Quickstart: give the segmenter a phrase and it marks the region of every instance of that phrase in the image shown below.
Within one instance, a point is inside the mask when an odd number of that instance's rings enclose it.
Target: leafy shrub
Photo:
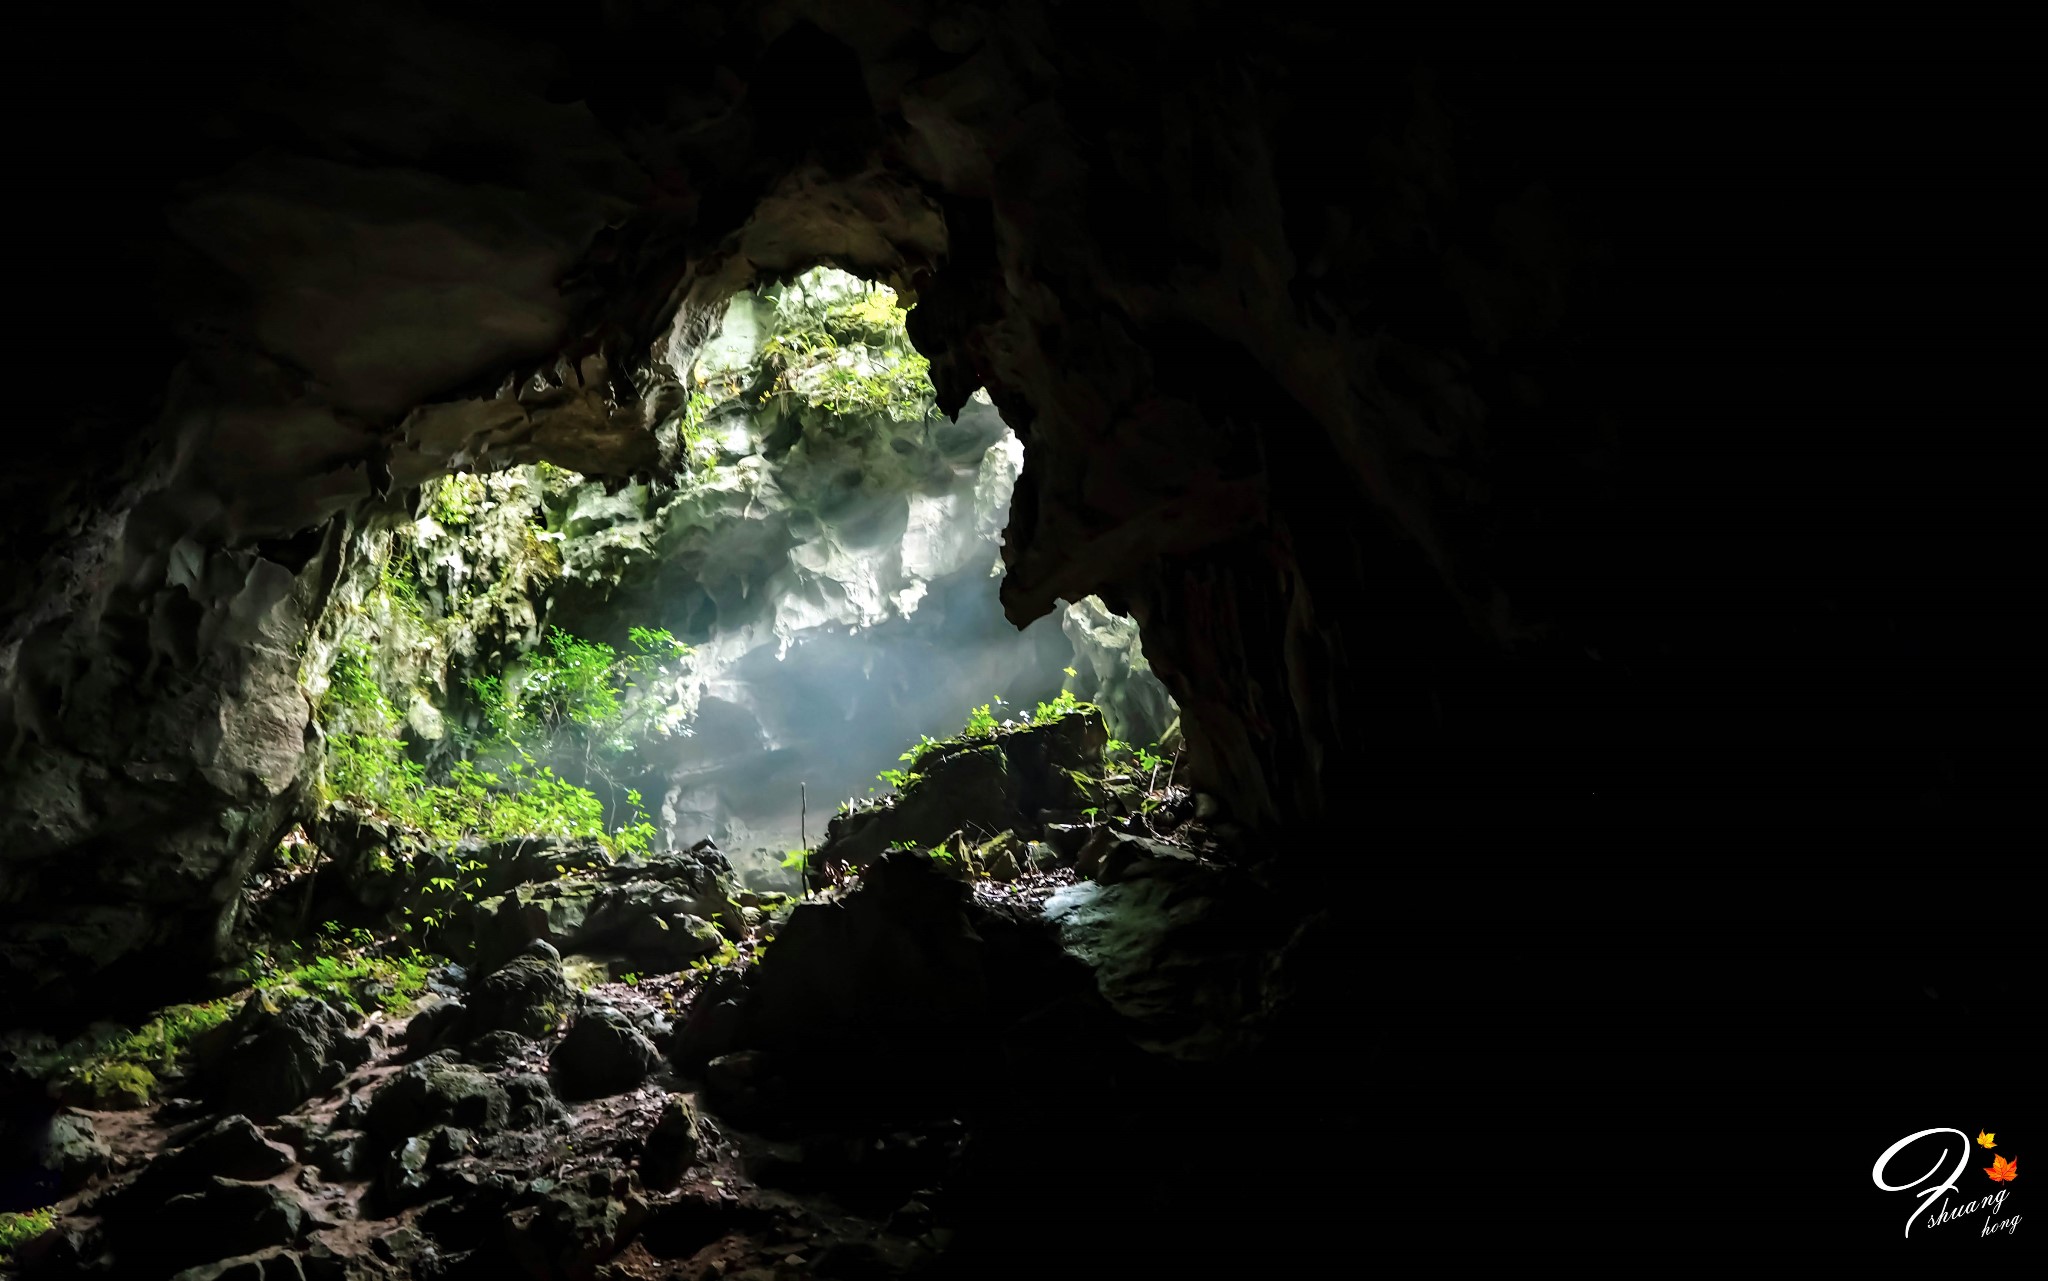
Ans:
[[[240,1009],[241,999],[232,995],[207,1002],[169,1006],[132,1030],[78,1038],[42,1059],[23,1064],[32,1074],[60,1083],[66,1096],[112,1107],[145,1107],[161,1094],[160,1074],[176,1069],[198,1038],[230,1021]],[[415,950],[398,956],[322,955],[279,969],[269,957],[259,954],[245,973],[255,990],[316,997],[346,1009],[364,1010],[364,992],[374,992],[370,1006],[398,1014],[408,1013],[426,989],[427,975],[437,960]]]
[[[258,979],[254,985],[258,990],[315,997],[344,1009],[364,1011],[362,992],[378,988],[383,989],[371,1003],[375,1008],[399,1015],[408,1014],[426,989],[428,975],[437,960],[414,949],[400,955],[380,957],[360,954],[349,956],[326,955]]]
[[[29,1211],[0,1213],[0,1263],[10,1259],[18,1248],[49,1231],[55,1224],[54,1206]]]
[[[972,709],[964,730],[965,737],[986,737],[994,734],[999,726],[998,718],[993,714],[992,707],[1002,703],[1001,698],[992,698],[991,702]]]
[[[325,779],[326,798],[349,801],[449,843],[470,835],[493,841],[522,836],[599,839],[616,853],[646,851],[656,833],[637,790],[624,792],[630,820],[608,833],[604,804],[592,790],[569,781],[536,759],[526,742],[565,733],[580,734],[588,745],[614,755],[630,748],[631,734],[645,726],[626,717],[624,694],[634,676],[644,676],[691,652],[664,629],[632,628],[633,653],[621,659],[611,647],[554,628],[513,690],[496,674],[471,680],[471,691],[483,712],[489,734],[475,749],[500,765],[492,771],[473,756],[456,761],[442,782],[429,784],[424,766],[408,758],[405,740],[392,735],[399,719],[377,684],[367,647],[346,648],[337,658],[322,711],[344,726],[375,726],[379,732],[338,733],[330,738]],[[601,772],[601,763],[586,754],[586,762]]]

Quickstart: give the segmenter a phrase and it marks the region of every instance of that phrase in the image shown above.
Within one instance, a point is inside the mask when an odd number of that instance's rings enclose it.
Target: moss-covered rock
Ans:
[[[943,741],[926,748],[916,760],[899,795],[879,805],[861,808],[833,818],[818,854],[823,865],[861,866],[891,848],[933,849],[959,833],[970,850],[1005,833],[1036,834],[1047,817],[1082,808],[1090,802],[1088,779],[1099,773],[1107,734],[1099,711],[1086,705],[1034,724],[999,729],[991,734]]]

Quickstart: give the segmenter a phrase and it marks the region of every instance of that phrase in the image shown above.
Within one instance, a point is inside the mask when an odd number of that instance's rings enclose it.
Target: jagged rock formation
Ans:
[[[1138,620],[1153,669],[1181,706],[1188,777],[1294,865],[1311,903],[1356,867],[1375,895],[1357,929],[1306,928],[1283,953],[1299,985],[1292,1027],[1338,1130],[1366,1124],[1355,1068],[1313,1016],[1361,987],[1400,1006],[1376,1027],[1446,1051],[1380,1061],[1380,1098],[1489,1099],[1597,1130],[1614,1095],[1666,1070],[1669,1096],[1705,1100],[1699,1045],[1759,1025],[1784,1039],[1827,1020],[1764,1012],[1764,992],[1907,1011],[1858,1045],[1946,1044],[1957,992],[1986,990],[1965,960],[1891,960],[1925,911],[1928,850],[1997,846],[2028,826],[2021,638],[2032,475],[1998,450],[2034,397],[1997,395],[2030,366],[2036,210],[2025,130],[2035,77],[1992,64],[2028,43],[1975,24],[1868,25],[1882,55],[1847,57],[1833,26],[1444,16],[1280,4],[628,3],[539,9],[291,4],[252,7],[227,27],[73,7],[37,31],[35,49],[90,51],[90,78],[58,56],[30,60],[20,170],[36,185],[20,302],[21,448],[0,477],[0,938],[8,1000],[85,1015],[157,978],[181,985],[213,963],[241,876],[290,819],[310,746],[294,653],[357,532],[430,476],[541,459],[621,483],[668,465],[681,368],[738,290],[827,261],[901,289],[946,410],[983,388],[1026,446],[1004,546],[1004,601],[1016,622],[1091,593]],[[1572,1017],[1594,1052],[1529,1056],[1522,1089],[1452,1091],[1443,1070],[1497,1050],[1465,1004],[1480,987]],[[1275,1235],[1313,1241],[1329,1218],[1308,1198]],[[1451,965],[1418,919],[1488,944]],[[1697,996],[1681,1026],[1639,1029],[1637,1012]],[[1424,1144],[1424,1125],[1372,1115],[1382,1142]],[[1560,1023],[1531,1016],[1513,1035],[1544,1047]]]
[[[1418,646],[1473,646],[1465,619],[1510,640],[1537,614],[1510,606],[1491,533],[1554,501],[1501,472],[1490,491],[1464,480],[1496,432],[1555,433],[1566,457],[1579,421],[1539,398],[1579,243],[1540,191],[1447,185],[1452,143],[1388,46],[1384,89],[1346,134],[1346,191],[1315,181],[1324,108],[1301,96],[1262,107],[1261,59],[1314,68],[1325,39],[1281,27],[1242,40],[1191,20],[1113,56],[1065,11],[957,9],[920,26],[881,6],[725,17],[710,7],[613,11],[601,58],[572,43],[408,16],[283,11],[256,37],[278,41],[253,75],[209,64],[199,89],[161,104],[165,129],[129,140],[192,179],[167,201],[163,239],[135,246],[177,337],[142,345],[121,381],[105,385],[85,488],[23,472],[7,504],[15,549],[0,675],[8,690],[10,904],[51,904],[74,935],[126,896],[40,883],[36,862],[146,827],[140,861],[188,868],[194,915],[216,914],[254,850],[270,844],[305,720],[281,660],[307,613],[290,584],[321,581],[320,549],[389,496],[442,472],[539,459],[625,480],[663,463],[662,425],[683,407],[676,371],[741,288],[827,259],[903,290],[945,410],[983,386],[1027,447],[1004,549],[1004,601],[1018,623],[1092,592],[1140,619],[1154,668],[1183,705],[1191,771],[1253,825],[1322,814],[1324,779],[1352,748],[1340,727],[1382,677],[1363,673]],[[202,737],[140,781],[126,768],[134,741],[182,742],[107,714],[116,688],[126,716],[186,720],[209,701],[231,720],[225,758]],[[151,788],[193,806],[192,827],[232,810],[236,833],[166,848]],[[389,62],[373,105],[321,92],[324,70]],[[1369,714],[1381,743],[1434,723],[1405,691]],[[162,916],[143,936],[185,956],[215,940]],[[1369,590],[1402,598],[1372,629],[1354,602]],[[1356,80],[1349,67],[1291,75],[1295,86]],[[199,164],[170,121],[207,142]],[[265,606],[291,600],[267,639]],[[185,784],[212,770],[211,796]]]

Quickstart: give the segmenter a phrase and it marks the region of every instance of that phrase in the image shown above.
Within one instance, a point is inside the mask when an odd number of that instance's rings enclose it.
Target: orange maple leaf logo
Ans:
[[[2016,1178],[2017,1170],[2017,1159],[2009,1162],[2002,1156],[1994,1156],[1994,1166],[1985,1168],[1985,1173],[1995,1182],[2009,1182]]]

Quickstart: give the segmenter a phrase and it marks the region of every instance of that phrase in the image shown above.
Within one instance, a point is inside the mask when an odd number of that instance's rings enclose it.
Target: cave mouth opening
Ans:
[[[1175,778],[1178,709],[1145,660],[1136,624],[1091,595],[1017,628],[999,600],[1002,536],[1025,448],[984,393],[942,414],[893,291],[824,266],[733,295],[693,345],[660,347],[687,395],[657,431],[670,468],[607,481],[538,460],[429,477],[346,529],[345,555],[297,654],[315,754],[298,806],[223,918],[212,974],[108,966],[90,1016],[7,1033],[6,1230],[26,1234],[119,1168],[180,1160],[155,1127],[107,1123],[116,1160],[87,1117],[136,1111],[161,1121],[238,1109],[271,1132],[329,1103],[352,1068],[402,1065],[431,1050],[461,1064],[538,1070],[565,1101],[617,1094],[616,1064],[579,1066],[581,1027],[613,1049],[655,1046],[632,1081],[699,1082],[733,1124],[778,1132],[810,1124],[918,1131],[888,1170],[810,1171],[870,1217],[886,1218],[958,1156],[965,1097],[889,1069],[934,1053],[974,1079],[1001,1055],[984,1022],[1088,996],[1087,968],[1054,944],[1053,913],[1094,906],[1088,880],[1122,832],[1157,835],[1194,816],[1195,795]],[[864,1082],[860,1107],[827,1117],[732,1082],[745,1045],[844,1037],[856,1024],[887,1033],[825,1069]],[[704,1030],[696,1014],[730,1007],[779,931],[796,993],[758,999],[758,1026]],[[857,938],[803,911],[849,906]],[[413,1196],[376,1175],[379,1212]],[[929,936],[957,941],[907,961],[906,942]],[[525,982],[487,1017],[485,986]],[[646,1241],[673,1249],[675,1233],[656,1223]],[[303,1124],[343,1132],[368,1118]]]
[[[0,1125],[0,1229],[41,1241],[53,1215],[117,1258],[135,1246],[76,1195],[136,1168],[168,1170],[255,1143],[231,1161],[309,1163],[299,1185],[318,1195],[368,1177],[373,1218],[410,1206],[467,1150],[487,1161],[519,1161],[517,1131],[568,1118],[561,1106],[630,1093],[663,1109],[638,1164],[725,1162],[758,1186],[826,1196],[878,1225],[932,1213],[923,1198],[957,1173],[980,1081],[1010,1053],[1000,1029],[1067,1008],[1086,1025],[1035,1024],[1038,1052],[1073,1058],[1076,1082],[1098,1054],[1125,1054],[1088,967],[1164,921],[1149,890],[1120,924],[1095,880],[1197,857],[1161,838],[1197,818],[1194,792],[1174,785],[1178,709],[1145,660],[1135,622],[1088,596],[1018,629],[999,601],[1001,537],[1024,448],[984,394],[941,415],[893,292],[826,267],[736,296],[674,374],[690,393],[662,431],[671,471],[606,482],[540,460],[429,478],[350,531],[347,555],[299,654],[319,755],[298,813],[246,880],[207,980],[117,971],[126,1022],[6,1034],[9,1114]],[[426,1152],[425,1169],[394,1177],[320,1144],[362,1131],[364,1151],[418,1125],[385,1117],[408,1088],[357,1078],[394,1070],[435,1109],[444,1090],[526,1090],[518,1118],[456,1100],[442,1121],[393,1150]],[[700,1092],[735,1148],[658,1155],[673,1111],[691,1121]],[[883,1155],[781,1170],[788,1139],[819,1133]],[[696,1251],[703,1225],[658,1220],[641,1237],[656,1256]],[[760,1070],[761,1057],[822,1041],[803,1067]],[[165,1126],[233,1113],[188,1148]],[[781,933],[777,989],[755,968]],[[438,1226],[445,1248],[478,1247],[461,1224]],[[133,1111],[158,1125],[95,1120]]]
[[[829,817],[889,794],[918,745],[957,734],[970,715],[1025,721],[1063,700],[1096,704],[1112,737],[1154,752],[1175,727],[1173,702],[1146,663],[1134,624],[1089,596],[1019,629],[1006,621],[998,595],[1002,535],[1024,448],[983,392],[943,415],[892,289],[822,266],[732,296],[714,326],[657,345],[657,357],[687,395],[657,430],[669,468],[624,482],[598,482],[544,462],[438,477],[360,539],[360,556],[316,629],[301,676],[328,744],[317,800],[344,813],[380,815],[444,840],[592,837],[622,855],[713,841],[757,889],[800,890],[801,853],[818,846]]]

